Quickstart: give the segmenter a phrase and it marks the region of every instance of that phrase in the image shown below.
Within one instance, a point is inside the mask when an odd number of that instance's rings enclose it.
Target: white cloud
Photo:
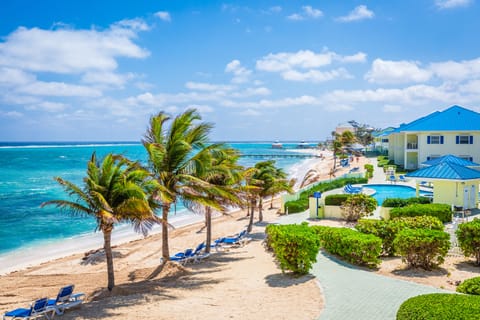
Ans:
[[[0,110],[0,116],[8,118],[20,118],[24,116],[24,114],[20,112],[15,111],[1,112]]]
[[[133,73],[125,74],[119,74],[111,72],[88,72],[83,75],[82,80],[85,83],[99,84],[116,86],[117,87],[123,87],[127,81],[131,80],[135,77]]]
[[[35,105],[31,105],[26,107],[27,110],[42,110],[48,112],[54,113],[55,112],[59,112],[65,110],[66,106],[64,103],[52,102],[45,101]]]
[[[337,18],[336,20],[340,22],[350,22],[362,20],[367,19],[372,19],[374,16],[374,12],[368,9],[367,6],[363,5],[359,5],[351,11],[348,15]]]
[[[19,85],[29,83],[35,81],[35,76],[18,69],[5,67],[0,67],[0,85],[8,86]]]
[[[317,19],[323,16],[323,12],[321,10],[314,8],[311,6],[302,6],[302,12],[300,13],[295,13],[288,16],[287,17],[288,20],[297,21],[299,21],[311,18],[312,19]]]
[[[337,60],[341,61],[339,62],[350,63],[361,63],[366,62],[367,55],[366,54],[362,52],[358,52],[358,53],[348,56],[341,56],[337,55],[335,56]]]
[[[61,82],[48,82],[38,81],[18,88],[17,89],[18,92],[25,93],[31,95],[50,96],[89,97],[97,97],[102,95],[101,91],[97,89],[84,86],[68,84]]]
[[[474,1],[470,0],[436,0],[435,3],[436,6],[440,9],[450,9],[460,7],[467,7]]]
[[[116,58],[120,57],[139,58],[144,58],[149,55],[148,51],[141,48],[132,41],[136,36],[138,30],[146,29],[141,22],[134,20],[123,20],[125,21],[114,24],[108,29],[103,31],[92,30],[79,30],[65,29],[45,30],[37,28],[30,28],[20,27],[6,37],[4,42],[0,42],[0,65],[29,71],[50,72],[64,74],[75,74],[90,71],[110,71],[118,68]]]
[[[264,87],[258,87],[256,88],[248,88],[244,90],[232,93],[229,97],[240,98],[244,98],[254,96],[267,96],[271,94],[271,92],[268,88]]]
[[[191,104],[193,105],[188,105],[186,109],[190,109],[193,108],[197,110],[198,112],[203,113],[209,113],[214,112],[214,110],[211,106],[207,105],[201,105]]]
[[[432,73],[428,70],[420,68],[420,63],[413,61],[391,61],[379,59],[375,59],[372,64],[372,66],[365,76],[365,79],[373,83],[396,84],[402,83],[421,82],[428,81],[431,77]]]
[[[286,80],[297,81],[323,82],[328,81],[339,78],[343,78],[346,79],[354,77],[348,73],[344,68],[341,68],[333,70],[323,72],[318,70],[310,70],[306,72],[301,72],[294,70],[289,70],[282,73],[282,78]]]
[[[278,13],[282,11],[282,7],[280,6],[273,6],[269,8],[269,12],[276,13]]]
[[[227,65],[224,72],[231,73],[235,76],[231,79],[233,83],[244,83],[248,81],[251,74],[251,70],[249,70],[242,66],[239,60],[234,60],[227,64]]]
[[[205,91],[229,91],[233,89],[234,87],[230,85],[223,85],[213,84],[201,82],[186,82],[185,87],[192,90]]]
[[[354,108],[352,106],[344,104],[328,104],[322,108],[325,110],[331,112],[339,112],[352,111]]]
[[[429,68],[434,72],[437,77],[444,79],[451,80],[455,80],[459,81],[474,77],[480,77],[480,58],[476,58],[478,59],[460,61],[460,62],[453,61],[449,61],[437,63],[432,63]]]
[[[403,110],[402,106],[398,105],[394,105],[389,104],[385,105],[384,105],[382,109],[384,113],[398,113],[403,111]]]
[[[252,109],[248,109],[246,110],[238,113],[241,115],[246,116],[259,116],[262,114],[257,110]]]
[[[164,21],[169,22],[171,21],[171,17],[169,12],[165,11],[159,11],[155,13],[155,16]]]

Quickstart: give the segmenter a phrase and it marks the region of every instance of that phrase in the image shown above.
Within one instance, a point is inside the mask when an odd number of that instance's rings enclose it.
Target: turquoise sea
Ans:
[[[146,163],[146,153],[142,145],[137,142],[113,143],[73,143],[0,143],[0,255],[22,250],[36,248],[45,244],[52,244],[63,240],[94,233],[95,227],[95,222],[92,218],[76,217],[52,207],[40,208],[40,204],[44,201],[68,197],[63,190],[52,177],[58,176],[78,184],[82,184],[82,179],[85,174],[87,162],[94,151],[100,156],[110,153],[122,154],[131,159]],[[286,154],[295,153],[296,143],[284,143],[284,149],[271,149],[271,143],[255,143],[239,142],[229,144],[244,154]],[[289,158],[277,158],[277,165],[283,168],[291,175],[295,175],[295,168],[305,159]],[[240,163],[245,166],[250,166],[265,159],[242,157]],[[186,211],[179,202],[173,215],[193,214]]]

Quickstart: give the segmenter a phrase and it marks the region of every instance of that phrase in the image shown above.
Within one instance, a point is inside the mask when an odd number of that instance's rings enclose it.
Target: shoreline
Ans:
[[[46,242],[35,243],[31,245],[0,254],[0,276],[6,275],[13,272],[24,270],[37,265],[89,251],[98,249],[103,247],[103,235],[101,231],[93,232],[75,236],[65,239],[57,239]],[[130,225],[125,225],[121,226],[117,226],[112,234],[112,245],[117,246],[133,241],[144,239],[143,235],[136,233]],[[169,223],[173,225],[175,230],[194,225],[204,220],[204,215],[188,212],[173,216],[169,219]],[[289,179],[296,178],[298,183],[304,176],[316,163],[322,161],[318,158],[300,160],[288,168]],[[161,233],[161,226],[157,225],[150,231],[148,236],[152,236]],[[319,150],[313,149],[299,149],[298,151],[304,153],[314,153]],[[233,214],[242,209],[235,208],[227,213]]]

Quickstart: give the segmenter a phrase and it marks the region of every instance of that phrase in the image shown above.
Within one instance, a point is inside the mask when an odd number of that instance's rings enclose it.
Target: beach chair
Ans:
[[[399,181],[402,182],[407,182],[407,180],[405,176],[403,175],[399,175]]]
[[[222,243],[225,238],[226,237],[223,237],[219,238],[215,240],[214,241],[210,246],[210,248],[212,248],[216,250],[218,253],[218,251],[222,251],[223,247],[222,248]]]
[[[86,297],[84,293],[79,293],[73,294],[74,289],[74,285],[68,285],[60,289],[56,299],[49,299],[47,303],[47,309],[52,310],[58,315],[62,315],[65,311],[65,310],[79,305],[84,302]]]
[[[196,263],[208,257],[210,254],[205,252],[205,249],[206,247],[204,242],[200,243],[193,252],[191,257],[189,258],[187,258],[187,262],[189,262],[191,261]]]
[[[252,239],[248,237],[247,236],[247,229],[243,230],[235,236],[223,238],[222,242],[221,243],[222,246],[243,246]]]
[[[181,264],[186,264],[188,258],[189,259],[192,255],[193,253],[193,249],[186,249],[185,251],[177,253],[173,256],[170,256],[170,260],[173,261],[179,262]]]
[[[353,187],[352,185],[348,184],[344,187],[344,192],[350,194],[356,194],[361,193],[362,189],[362,187]]]
[[[55,310],[47,309],[48,298],[45,297],[37,300],[31,303],[30,308],[20,308],[7,312],[3,316],[4,320],[11,319],[9,320],[20,319],[36,319],[42,317],[49,319],[53,318]]]
[[[396,183],[397,180],[396,179],[395,175],[390,175],[389,180],[391,183]]]

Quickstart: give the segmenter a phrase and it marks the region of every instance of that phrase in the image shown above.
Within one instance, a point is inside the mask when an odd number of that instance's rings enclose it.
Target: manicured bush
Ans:
[[[372,215],[377,206],[377,201],[372,197],[361,193],[352,195],[345,200],[341,207],[342,211],[342,216],[348,221],[352,222],[356,222],[360,218]]]
[[[415,204],[427,204],[431,203],[431,199],[427,197],[414,197],[410,198],[388,198],[383,201],[382,206],[383,207],[404,207],[408,205]]]
[[[404,301],[397,312],[396,319],[399,320],[460,320],[480,319],[480,297],[455,294],[429,294],[417,296]]]
[[[333,194],[325,197],[325,205],[332,205],[339,206],[343,204],[347,199],[347,198],[351,196],[350,194]]]
[[[444,262],[444,259],[450,247],[450,235],[447,233],[442,231],[425,229],[404,229],[398,233],[394,240],[393,245],[397,253],[402,256],[402,260],[407,263],[410,267],[420,267],[426,270],[430,270]]]
[[[438,218],[429,216],[420,216],[416,217],[404,217],[392,219],[387,221],[383,220],[365,219],[360,219],[356,226],[357,230],[363,233],[372,234],[382,239],[383,255],[393,256],[395,252],[393,244],[395,238],[399,231],[409,228],[414,229],[422,228],[443,231],[444,227],[440,220]]]
[[[473,278],[467,279],[462,282],[457,288],[456,291],[462,293],[474,295],[480,295],[480,277],[475,277]]]
[[[476,264],[480,266],[480,219],[473,219],[475,220],[465,223],[459,224],[456,233],[459,244],[463,252],[466,257],[474,256],[476,260]]]
[[[320,240],[314,230],[305,223],[300,225],[270,225],[266,228],[267,240],[267,247],[272,249],[282,271],[289,270],[298,274],[307,274],[316,259],[320,246]]]
[[[317,233],[321,241],[321,244],[324,249],[329,252],[340,256],[352,264],[363,265],[373,268],[378,266],[382,261],[378,258],[381,252],[381,239],[373,235],[360,233],[360,232],[347,228],[321,227],[316,226],[312,227]]]
[[[364,167],[364,168],[366,171],[366,178],[368,179],[373,177],[374,168],[373,165],[369,164],[365,164]]]
[[[414,204],[408,205],[404,207],[394,208],[390,210],[390,217],[393,218],[399,217],[414,216],[434,216],[440,219],[443,223],[452,222],[452,214],[451,207],[446,204],[439,204],[433,203],[431,204]]]
[[[285,212],[287,212],[290,214],[296,213],[303,212],[307,210],[309,206],[308,205],[308,200],[304,199],[300,199],[293,201],[289,201],[285,203]]]

